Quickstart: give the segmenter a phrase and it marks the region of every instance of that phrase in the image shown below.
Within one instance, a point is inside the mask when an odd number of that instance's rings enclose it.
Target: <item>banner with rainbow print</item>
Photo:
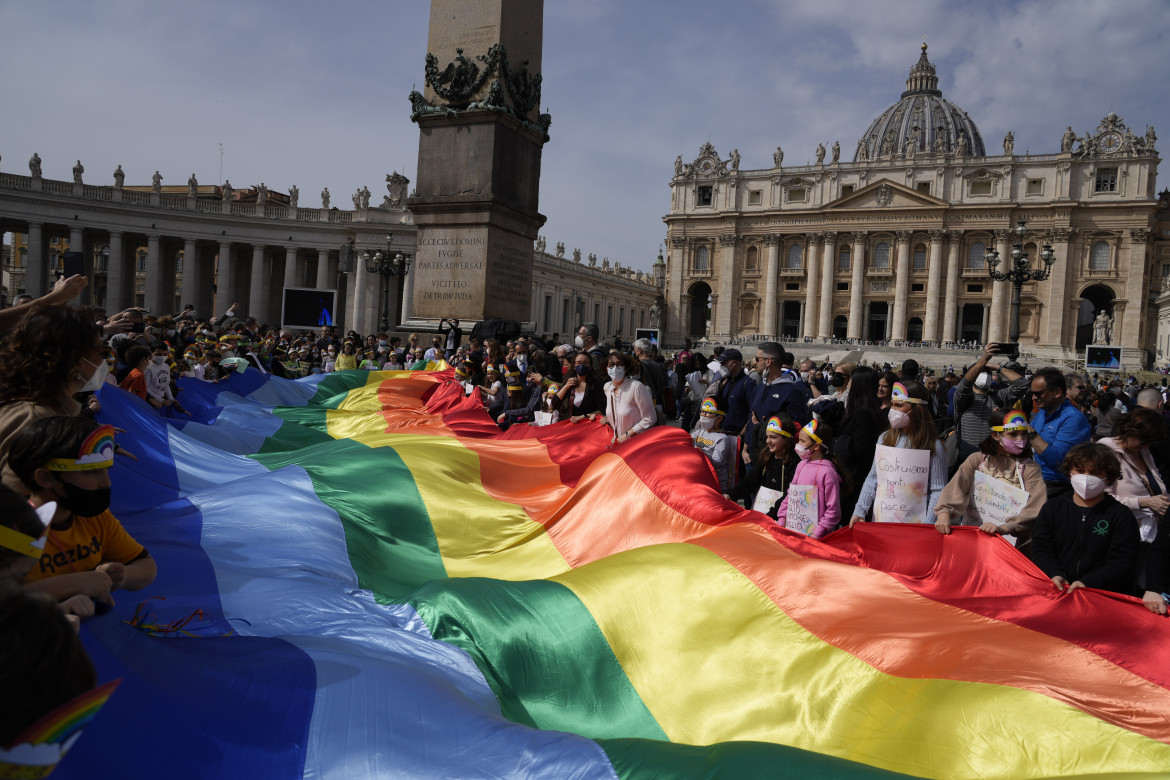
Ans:
[[[139,459],[118,458],[113,470],[115,514],[158,561],[159,577],[146,592],[118,592],[115,611],[86,621],[81,633],[102,679],[123,683],[54,773],[63,778],[501,778],[882,777],[993,778],[1166,776],[1170,761],[1170,625],[1130,598],[1089,590],[1060,595],[1044,575],[1004,541],[961,527],[945,538],[928,525],[869,524],[815,541],[723,500],[711,468],[683,431],[663,427],[611,448],[609,430],[596,423],[517,426],[502,434],[449,372],[346,372],[288,382],[246,371],[218,385],[186,381],[181,397],[191,421],[164,420],[139,399],[109,386],[101,391],[101,421],[125,430],[117,442]]]

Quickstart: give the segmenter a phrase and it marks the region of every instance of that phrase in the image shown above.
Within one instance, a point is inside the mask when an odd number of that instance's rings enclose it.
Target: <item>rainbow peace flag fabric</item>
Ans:
[[[611,449],[609,430],[598,424],[519,425],[502,434],[446,372],[345,372],[288,382],[247,371],[217,385],[188,381],[181,396],[190,420],[164,420],[136,397],[107,386],[100,420],[126,430],[117,441],[139,459],[118,458],[113,471],[115,514],[159,562],[158,580],[144,592],[118,592],[115,612],[86,621],[81,634],[103,681],[122,678],[121,686],[55,772],[60,778],[525,778],[876,777],[993,778],[1166,776],[1170,763],[1170,625],[1133,599],[1090,590],[1059,595],[1048,579],[1007,543],[964,527],[943,538],[930,526],[868,525],[813,541],[722,500],[711,468],[683,431],[661,427]]]

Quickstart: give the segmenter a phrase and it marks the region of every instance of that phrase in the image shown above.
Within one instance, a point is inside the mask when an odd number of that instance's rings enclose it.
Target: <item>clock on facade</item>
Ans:
[[[1105,133],[1100,137],[1099,146],[1102,152],[1110,154],[1120,150],[1123,139],[1120,133],[1114,131]]]

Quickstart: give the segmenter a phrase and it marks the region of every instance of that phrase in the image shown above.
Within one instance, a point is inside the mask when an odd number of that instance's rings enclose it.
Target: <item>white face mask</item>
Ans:
[[[800,377],[802,381],[808,383],[810,376],[810,372],[806,371],[800,371]]]
[[[92,366],[96,366],[94,372],[78,392],[95,392],[100,388],[105,378],[109,371],[109,367],[105,360],[102,360],[96,365],[87,360],[82,358],[83,361]]]
[[[895,429],[899,429],[907,427],[910,421],[910,415],[897,409],[891,408],[888,413],[888,417],[891,427]]]
[[[574,345],[578,351],[584,348],[584,339],[579,335],[574,338]]]
[[[167,357],[162,355],[156,355],[152,358],[154,363],[161,365],[164,365],[167,361]]]
[[[613,381],[618,382],[623,381],[625,374],[625,370],[623,366],[612,366],[608,368],[608,374]]]
[[[1092,475],[1084,474],[1077,474],[1070,477],[1070,482],[1075,493],[1083,499],[1087,500],[1091,500],[1098,497],[1104,492],[1105,482],[1103,478]]]
[[[713,417],[699,417],[699,426],[704,430],[710,430],[714,428],[718,420]]]

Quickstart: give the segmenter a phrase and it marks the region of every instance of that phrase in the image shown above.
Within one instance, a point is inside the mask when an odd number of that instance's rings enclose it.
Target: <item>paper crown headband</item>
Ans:
[[[45,464],[45,468],[50,471],[63,472],[86,471],[108,468],[113,464],[115,448],[114,439],[114,428],[109,425],[101,425],[82,442],[79,454],[76,460],[65,458],[55,458],[50,460]]]
[[[991,426],[991,430],[998,432],[1020,430],[1026,430],[1030,428],[1029,422],[1023,412],[1017,410],[1008,413],[1004,418],[1002,426]]]
[[[47,777],[81,735],[84,728],[97,714],[120,683],[120,678],[82,694],[42,717],[22,733],[8,746],[0,750],[0,777],[40,778]]]
[[[823,443],[822,438],[816,433],[819,426],[819,421],[815,419],[812,420],[802,428],[802,431],[806,433],[809,437],[818,443]]]
[[[894,401],[900,401],[915,404],[920,404],[925,403],[923,399],[916,398],[909,395],[904,384],[900,382],[896,382],[893,386],[891,393],[891,399]]]
[[[56,502],[50,502],[34,510],[43,525],[41,532],[36,538],[5,526],[0,526],[0,547],[22,554],[35,559],[39,559],[43,552],[47,537],[45,533],[56,509]]]
[[[724,416],[725,412],[719,409],[716,402],[712,398],[707,398],[702,401],[700,408],[700,413],[709,413]]]
[[[792,434],[784,429],[781,419],[778,417],[772,416],[768,421],[766,427],[766,432],[773,432],[792,439]]]

